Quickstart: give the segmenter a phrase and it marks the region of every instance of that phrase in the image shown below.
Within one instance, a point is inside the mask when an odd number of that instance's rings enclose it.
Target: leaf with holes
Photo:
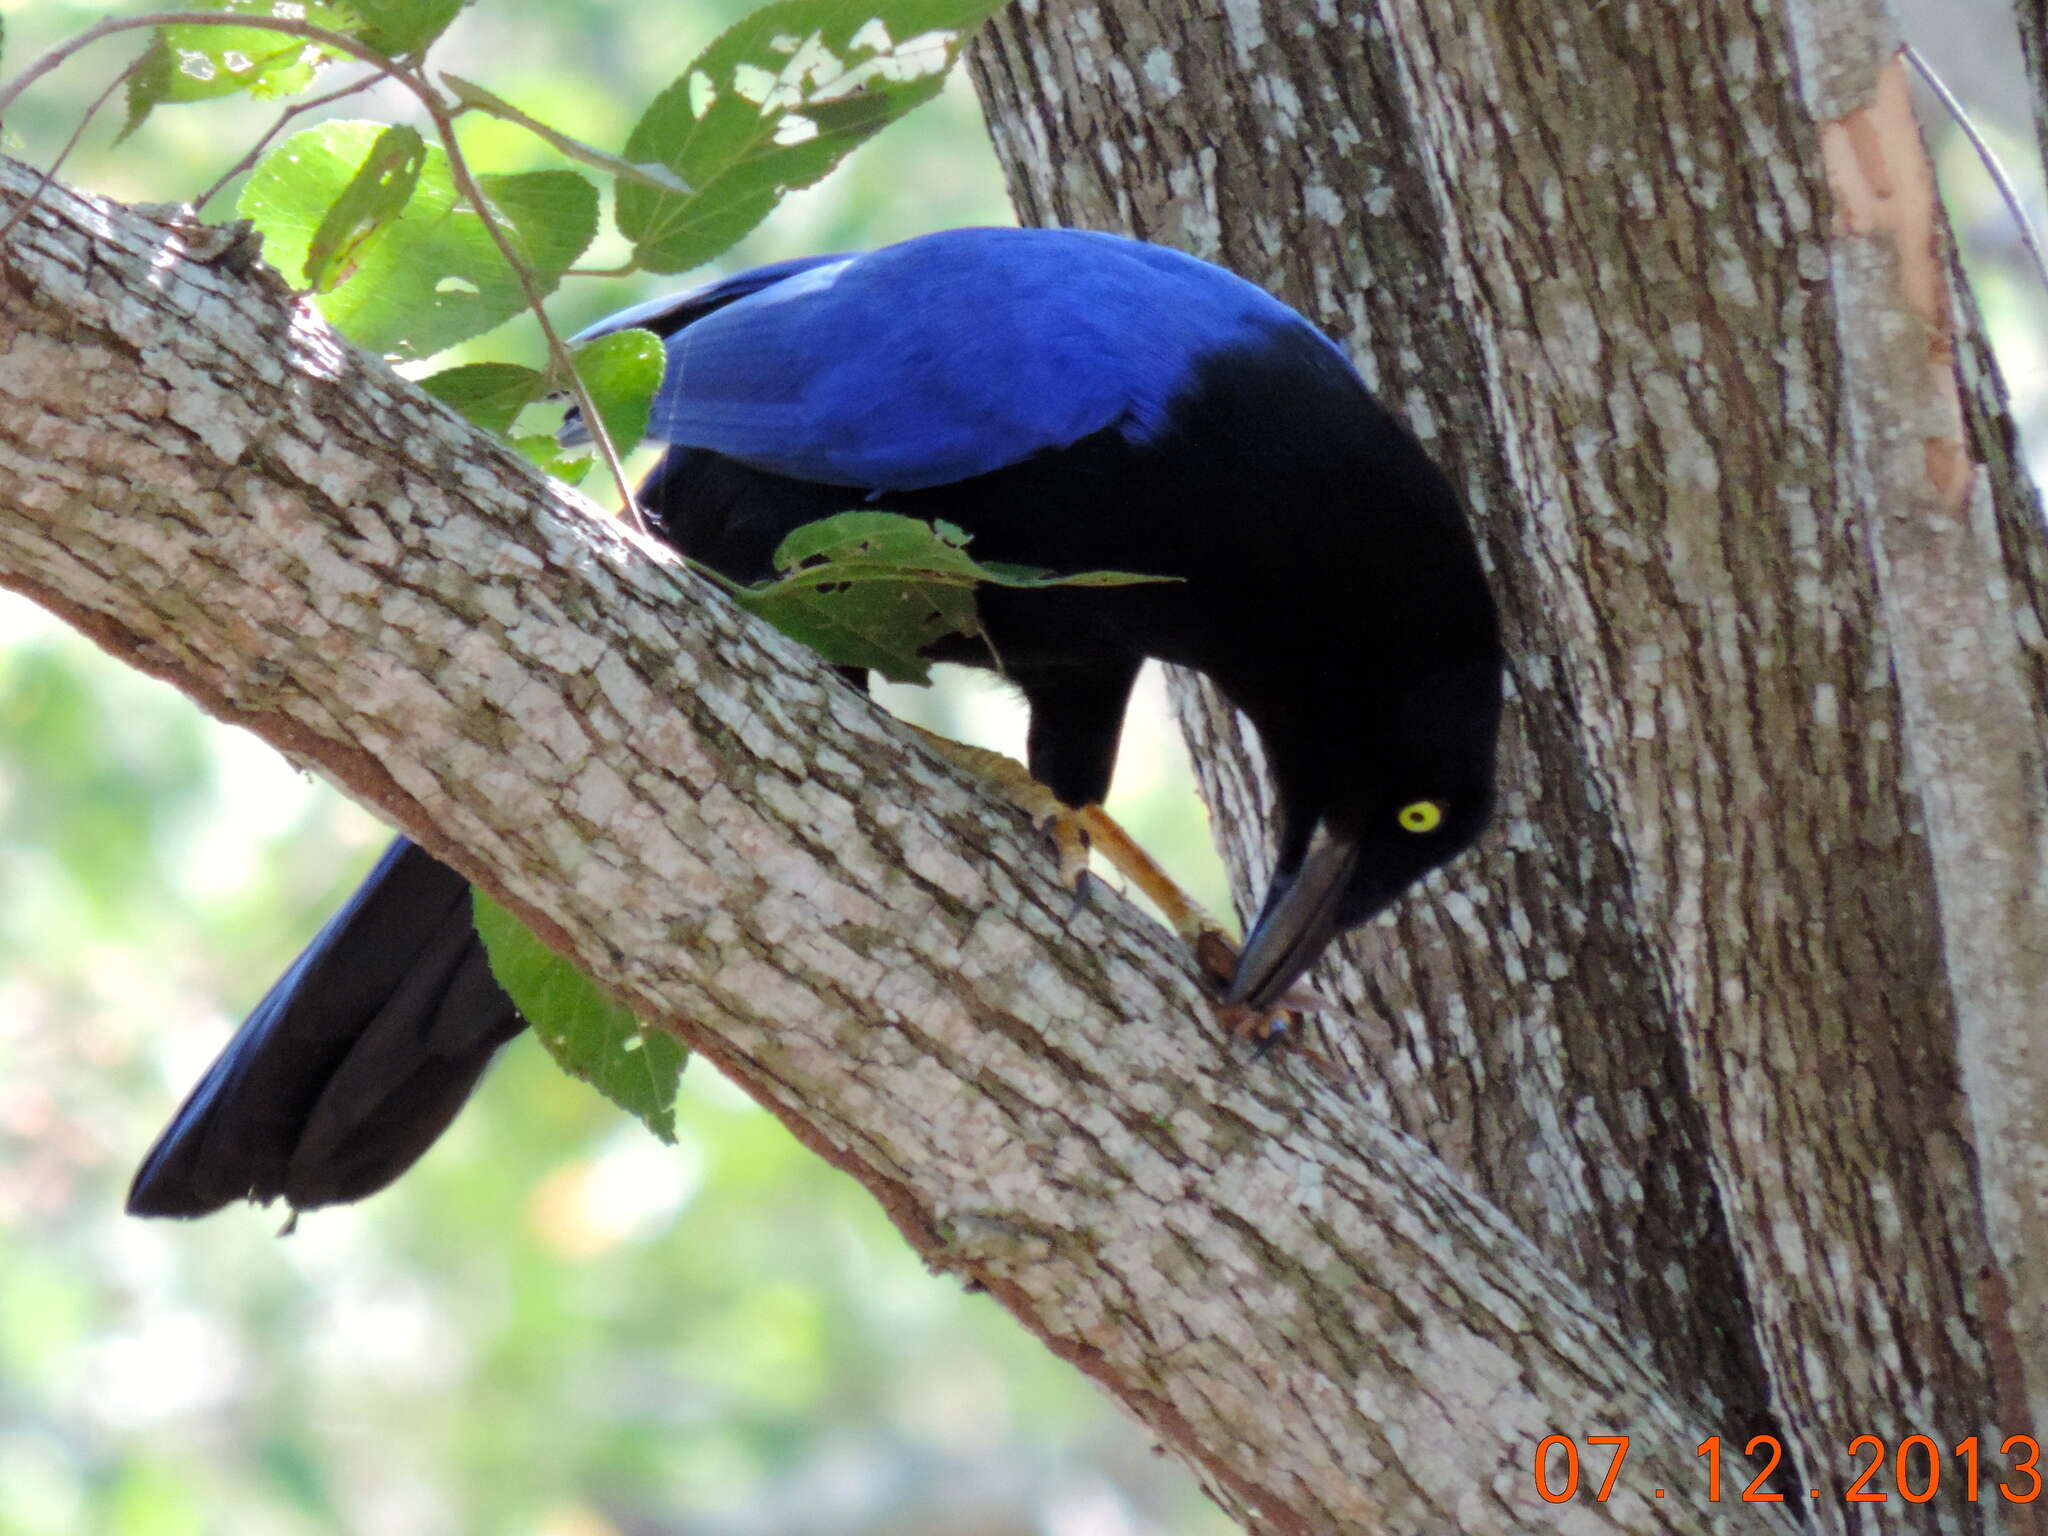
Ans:
[[[399,216],[414,191],[426,159],[426,145],[416,129],[395,124],[384,130],[310,236],[305,263],[305,285],[316,293],[328,292],[346,277],[354,251]]]
[[[329,50],[287,32],[224,24],[182,24],[158,28],[126,87],[127,118],[119,136],[126,138],[160,105],[211,100],[243,92],[265,99],[299,93],[311,83],[319,66],[335,57]],[[254,15],[301,22],[347,35],[356,25],[352,9],[286,0],[229,0],[215,7],[223,16]]]
[[[617,187],[616,216],[620,229],[636,246],[636,263],[653,271],[675,272],[700,264],[735,242],[764,218],[786,192],[815,183],[862,141],[937,93],[972,29],[1001,6],[1002,0],[772,0],[723,34],[648,108],[626,143],[626,160],[664,165],[694,191],[687,194],[663,192],[623,178]]]
[[[779,579],[732,591],[739,604],[810,646],[835,665],[870,668],[897,682],[928,682],[927,647],[948,635],[980,633],[973,588],[984,583],[1015,587],[1130,585],[1172,579],[1106,571],[1061,575],[1012,564],[983,564],[965,552],[970,536],[953,524],[925,522],[893,513],[847,512],[799,527],[784,540],[773,556]]]

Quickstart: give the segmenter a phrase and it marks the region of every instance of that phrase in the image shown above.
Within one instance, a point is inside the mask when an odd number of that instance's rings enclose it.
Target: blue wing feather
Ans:
[[[1163,430],[1176,394],[1193,382],[1202,359],[1291,327],[1319,335],[1296,312],[1225,270],[1171,250],[1093,232],[972,228],[925,236],[874,252],[759,269],[656,310],[703,309],[705,294],[744,287],[744,295],[683,324],[668,337],[668,372],[654,406],[649,435],[676,444],[712,450],[774,474],[871,491],[922,489],[986,473],[1110,427],[1144,442]]]
[[[572,346],[626,329],[641,328],[666,337],[720,307],[807,270],[847,259],[844,252],[787,259],[718,279],[682,293],[662,296],[617,312],[583,329],[568,340]]]
[[[842,253],[787,259],[722,278],[681,293],[662,296],[616,312],[570,336],[569,345],[574,346],[630,328],[644,329],[666,338],[732,302],[814,267],[844,260]],[[580,445],[591,441],[578,410],[572,405],[556,436],[563,446]]]

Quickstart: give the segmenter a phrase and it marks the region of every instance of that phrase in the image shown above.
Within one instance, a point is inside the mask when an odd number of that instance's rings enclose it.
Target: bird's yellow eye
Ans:
[[[1405,805],[1398,813],[1399,824],[1406,831],[1419,834],[1431,832],[1437,829],[1443,821],[1443,810],[1439,802],[1424,800]]]

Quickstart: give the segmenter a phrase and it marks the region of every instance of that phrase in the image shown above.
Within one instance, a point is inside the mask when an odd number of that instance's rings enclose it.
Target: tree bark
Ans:
[[[332,334],[229,234],[51,187],[0,258],[0,584],[27,594],[123,657],[329,776],[504,901],[647,1018],[673,1031],[872,1191],[931,1264],[986,1289],[1148,1425],[1249,1528],[1282,1533],[1790,1530],[1783,1512],[1648,1495],[1697,1487],[1692,1452],[1708,1425],[1660,1384],[1622,1328],[1439,1159],[1301,1056],[1251,1066],[1222,1039],[1185,958],[1164,933],[1111,897],[1076,918],[1025,818],[940,761],[817,662]],[[1614,1499],[1545,1505],[1531,1463],[1541,1436],[1617,1427],[1637,1436]],[[11,213],[37,178],[3,165],[0,204]]]
[[[1607,1309],[1676,1395],[1735,1441],[1774,1430],[1788,1453],[1778,1483],[1817,1530],[2038,1530],[2033,1506],[2006,1502],[1846,1503],[1853,1436],[2005,1439],[2048,1420],[2048,1205],[2043,1205],[2048,1001],[2048,561],[1994,370],[1957,282],[1888,22],[1859,0],[1567,8],[1515,0],[1327,0],[1310,11],[1252,0],[1211,9],[1153,0],[1029,0],[999,16],[970,56],[1017,203],[1029,220],[1135,231],[1222,260],[1321,319],[1465,488],[1508,610],[1515,678],[1505,815],[1487,846],[1349,945],[1318,985],[1384,1025],[1332,1038],[1378,1112],[1428,1144]],[[1267,792],[1230,710],[1181,678],[1181,709],[1240,890],[1264,871]]]
[[[2048,0],[2014,0],[2014,8],[2029,85],[2037,148],[2044,157],[2048,157]]]

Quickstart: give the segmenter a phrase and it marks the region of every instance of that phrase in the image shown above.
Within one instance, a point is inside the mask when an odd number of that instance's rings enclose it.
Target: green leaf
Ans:
[[[537,433],[517,435],[511,439],[511,445],[545,473],[570,485],[580,485],[594,467],[594,460],[584,451],[565,452],[552,434]]]
[[[599,196],[596,186],[577,172],[566,170],[549,170],[526,173],[483,175],[477,181],[492,206],[513,228],[519,248],[542,281],[543,291],[550,291],[595,237],[598,228]]]
[[[158,28],[127,87],[127,118],[120,137],[131,135],[156,106],[210,100],[246,91],[259,98],[273,98],[302,92],[313,80],[317,66],[334,55],[303,39],[282,32],[225,24],[187,24]],[[344,32],[353,30],[353,11],[287,0],[228,0],[213,7],[225,15],[265,15]]]
[[[667,355],[660,339],[648,331],[632,329],[601,336],[577,349],[574,360],[578,376],[592,397],[615,451],[623,456],[645,435],[651,407],[662,380]]]
[[[642,1120],[660,1140],[675,1141],[674,1102],[687,1051],[669,1035],[644,1028],[630,1013],[609,1000],[580,969],[548,948],[530,929],[479,890],[474,892],[475,926],[484,942],[493,974],[560,1066]]]
[[[396,125],[385,128],[310,238],[305,263],[305,285],[317,293],[328,292],[345,278],[353,252],[399,215],[415,189],[426,158],[424,141],[418,131],[408,126]]]
[[[538,120],[476,83],[444,71],[439,79],[461,104],[524,128],[566,156],[623,179],[636,181],[657,192],[689,196],[690,189],[661,165],[638,165],[617,155],[587,145]]]
[[[964,551],[970,536],[949,522],[927,523],[891,512],[846,512],[802,526],[787,536],[773,557],[780,579],[732,591],[739,604],[810,646],[835,665],[870,668],[897,682],[923,683],[930,680],[925,648],[947,635],[980,633],[972,588],[982,583],[1031,588],[1070,585],[1121,585],[1174,579],[1108,571],[1064,576],[1012,564],[982,564]]]
[[[351,9],[361,21],[356,36],[367,46],[393,58],[416,55],[434,41],[452,22],[469,0],[348,0]]]
[[[457,194],[444,150],[428,143],[410,194],[394,215],[363,234],[350,248],[347,281],[317,296],[323,315],[350,339],[393,358],[422,358],[490,329],[520,311],[526,302],[516,278],[479,217]],[[264,237],[266,257],[297,287],[309,288],[315,236],[382,142],[386,129],[377,123],[336,121],[303,131],[281,142],[256,166],[242,192],[238,207]],[[550,291],[596,224],[596,191],[573,172],[488,178],[495,192],[486,194],[527,256],[541,292]]]
[[[1109,569],[1063,574],[1040,568],[1005,562],[990,561],[980,564],[981,579],[990,584],[1023,589],[1061,586],[1068,587],[1093,588],[1179,581],[1183,578],[1129,572]]]
[[[786,192],[817,182],[860,142],[938,93],[970,30],[1000,6],[1004,0],[771,0],[720,37],[648,108],[625,145],[626,160],[663,165],[696,191],[688,195],[656,190],[624,178],[617,187],[616,215],[620,230],[636,243],[636,263],[657,272],[681,271],[710,259],[758,224]]]
[[[546,376],[539,370],[509,363],[485,362],[450,367],[418,380],[419,387],[446,403],[485,430],[502,435],[507,433],[520,412],[546,390]]]

